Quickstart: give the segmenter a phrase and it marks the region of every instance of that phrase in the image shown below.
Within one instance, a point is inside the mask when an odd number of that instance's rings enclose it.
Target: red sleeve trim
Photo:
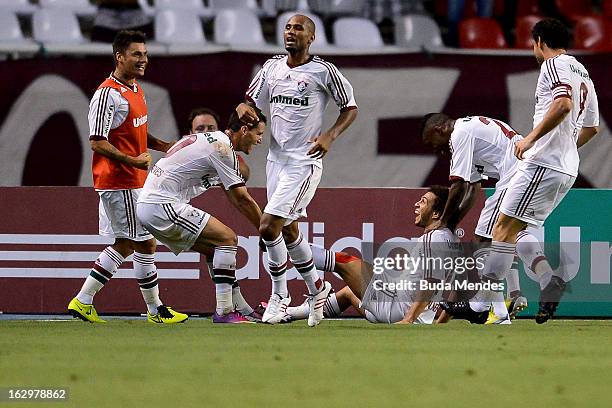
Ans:
[[[556,96],[552,99],[555,100],[561,98],[566,98],[571,99],[571,96],[568,94],[561,94]]]
[[[463,181],[465,180],[461,177],[457,176],[450,175],[452,176],[449,176],[449,181],[454,182],[459,181]]]
[[[239,183],[231,185],[228,189],[229,190],[236,188],[245,186],[245,183]]]
[[[95,135],[91,135],[89,138],[90,141],[95,141],[106,140],[108,139],[102,136]]]
[[[341,113],[344,112],[352,110],[355,110],[359,108],[356,106],[348,106],[346,107],[345,107],[341,109],[340,110]]]

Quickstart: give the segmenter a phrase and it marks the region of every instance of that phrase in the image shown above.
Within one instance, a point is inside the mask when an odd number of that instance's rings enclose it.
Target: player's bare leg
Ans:
[[[232,286],[235,280],[235,276],[237,245],[237,236],[231,229],[211,215],[205,227],[200,234],[191,249],[204,254],[210,254],[212,246],[214,248],[213,261],[213,280],[215,284],[216,300],[216,309],[213,318],[213,323],[243,323],[250,322],[240,313],[234,311],[234,305],[232,293],[233,289]]]

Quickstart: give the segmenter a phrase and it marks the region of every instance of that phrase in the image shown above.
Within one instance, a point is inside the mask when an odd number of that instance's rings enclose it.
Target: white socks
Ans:
[[[284,298],[288,296],[287,282],[286,278],[287,256],[287,249],[282,234],[278,234],[280,235],[272,241],[263,240],[267,250],[268,264],[272,282],[272,292],[277,294]]]
[[[163,304],[162,303],[159,297],[159,289],[155,264],[154,263],[154,254],[146,254],[135,252],[133,254],[133,268],[144,300],[147,306],[148,313],[153,315],[157,314],[157,307]]]
[[[92,304],[94,295],[112,278],[118,267],[124,262],[124,257],[110,246],[102,251],[95,263],[89,275],[86,279],[80,291],[76,296],[79,301],[85,304]]]

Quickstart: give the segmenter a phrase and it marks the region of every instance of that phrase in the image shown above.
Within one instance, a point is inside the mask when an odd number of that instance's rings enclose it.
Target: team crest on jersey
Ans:
[[[300,93],[303,93],[306,89],[308,85],[305,81],[298,81],[298,85],[297,88]]]

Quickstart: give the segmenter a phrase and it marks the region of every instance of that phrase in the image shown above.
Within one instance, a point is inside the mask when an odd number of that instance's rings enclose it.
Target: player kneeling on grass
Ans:
[[[314,260],[317,269],[336,272],[348,285],[339,291],[329,295],[324,306],[325,317],[336,317],[352,305],[369,321],[375,323],[422,323],[431,324],[435,318],[437,306],[432,300],[437,291],[429,289],[419,290],[421,283],[426,281],[428,288],[440,283],[449,282],[453,279],[453,270],[426,263],[410,271],[398,271],[385,269],[382,273],[375,273],[375,268],[370,264],[358,258],[342,252],[333,252],[312,244]],[[442,229],[432,230],[424,233],[411,253],[413,259],[453,259],[460,255],[458,240],[451,229],[447,227]],[[448,188],[440,186],[431,186],[415,205],[415,225],[427,229],[438,221],[444,209],[448,195]],[[303,304],[298,307],[288,307],[284,321],[304,319],[308,318],[308,304]],[[410,289],[407,282],[414,282],[414,289]],[[404,284],[403,289],[397,289],[398,284]]]
[[[137,216],[148,231],[176,254],[190,249],[209,256],[214,253],[212,265],[216,292],[216,309],[213,319],[213,323],[243,323],[250,321],[239,312],[234,310],[234,301],[232,297],[232,285],[235,279],[237,236],[231,229],[209,214],[188,204],[191,199],[203,193],[214,185],[222,184],[229,201],[258,229],[262,211],[246,189],[236,150],[249,154],[254,145],[261,143],[266,121],[265,116],[258,110],[259,122],[252,127],[242,123],[234,111],[230,117],[226,132],[199,133],[186,136],[169,149],[165,157],[158,161],[149,174],[137,205]]]

